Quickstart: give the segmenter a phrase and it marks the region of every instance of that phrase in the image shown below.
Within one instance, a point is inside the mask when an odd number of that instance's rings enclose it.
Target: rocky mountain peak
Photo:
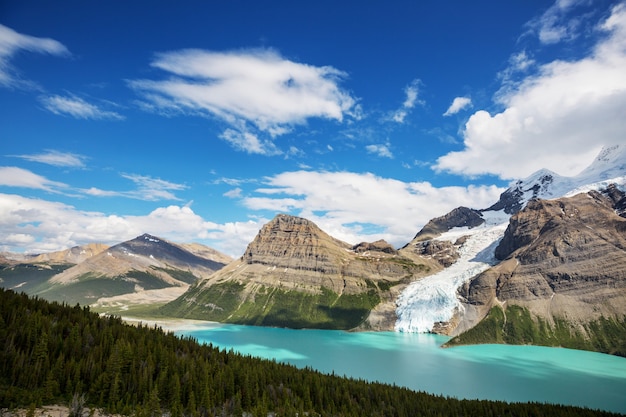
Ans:
[[[145,258],[144,262],[154,263],[151,260],[158,260],[163,263],[182,268],[186,268],[190,266],[201,266],[215,271],[221,268],[225,264],[199,256],[185,249],[179,245],[146,233],[131,240],[116,245],[110,248],[108,252],[111,254],[119,253],[129,259]]]
[[[626,217],[626,193],[622,191],[618,188],[616,184],[612,183],[606,189],[602,190],[602,194],[608,197],[613,202],[613,206],[617,214],[622,217]]]
[[[554,190],[554,185],[563,183],[565,178],[547,169],[543,169],[522,180],[517,181],[501,194],[498,201],[484,211],[497,211],[502,210],[508,214],[513,214],[521,210],[528,201],[539,198],[549,199],[555,197]]]
[[[377,252],[381,252],[393,255],[398,254],[398,251],[390,244],[383,239],[373,242],[362,242],[352,247],[352,250],[358,253]]]
[[[263,226],[255,238],[248,246],[243,256],[243,260],[249,264],[260,263],[280,267],[286,267],[310,270],[323,270],[327,272],[337,272],[338,261],[342,256],[342,252],[350,248],[349,244],[333,238],[323,231],[314,223],[304,218],[283,214],[279,214],[271,221]]]
[[[463,227],[474,228],[484,223],[485,221],[480,211],[462,206],[454,209],[445,215],[443,216],[432,219],[418,232],[411,243],[430,239],[457,227]]]

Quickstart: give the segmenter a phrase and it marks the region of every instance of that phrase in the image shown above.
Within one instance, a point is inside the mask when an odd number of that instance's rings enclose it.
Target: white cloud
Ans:
[[[393,158],[393,155],[389,148],[389,144],[370,144],[372,145],[367,145],[366,148],[367,152],[370,153],[374,154],[380,157],[391,158]]]
[[[143,216],[108,215],[98,212],[82,211],[66,204],[0,193],[0,235],[5,236],[0,245],[0,251],[39,253],[54,251],[93,242],[112,244],[119,243],[145,233],[150,233],[177,242],[190,242],[195,241],[207,244],[232,256],[240,256],[248,243],[252,240],[260,228],[267,220],[262,218],[253,221],[219,224],[206,221],[187,206],[171,206],[158,208]]]
[[[9,87],[17,87],[29,85],[30,83],[21,79],[11,64],[10,61],[14,54],[20,50],[26,50],[31,52],[44,53],[55,55],[69,55],[68,49],[62,44],[55,40],[47,38],[39,38],[18,33],[10,28],[0,24],[0,86]]]
[[[390,118],[393,121],[399,123],[404,123],[405,119],[409,113],[410,110],[414,108],[416,104],[423,104],[423,101],[418,99],[419,95],[419,87],[421,83],[421,80],[415,78],[409,85],[405,87],[405,100],[400,108],[393,113]]]
[[[54,150],[46,150],[44,153],[28,155],[16,155],[14,156],[28,161],[37,162],[59,167],[78,168],[86,167],[84,162],[87,158],[85,156],[67,152],[62,152]]]
[[[94,187],[80,190],[85,194],[98,197],[121,197],[137,199],[142,201],[181,200],[171,191],[178,191],[188,189],[186,185],[175,183],[157,178],[153,178],[149,176],[134,174],[121,174],[122,177],[130,180],[136,184],[137,189],[128,191],[120,191],[104,190]]]
[[[339,87],[339,82],[346,77],[345,73],[329,66],[320,67],[294,62],[283,57],[274,50],[265,49],[218,52],[194,49],[190,49],[159,54],[151,65],[167,72],[174,77],[159,81],[145,80],[129,81],[130,86],[144,95],[148,108],[161,109],[167,112],[184,112],[214,116],[228,123],[232,127],[221,136],[239,149],[252,153],[271,155],[278,152],[269,148],[270,140],[264,142],[258,139],[258,135],[250,132],[252,128],[273,138],[291,131],[294,126],[305,124],[309,118],[322,118],[340,121],[356,109],[356,101],[350,94]]]
[[[598,42],[589,56],[575,61],[556,61],[540,66],[537,73],[524,79],[519,85],[497,97],[504,110],[493,115],[481,110],[473,114],[465,125],[464,136],[465,149],[442,156],[437,161],[435,169],[471,176],[485,174],[493,174],[505,178],[522,178],[541,168],[548,168],[562,175],[575,175],[589,164],[603,145],[623,143],[626,136],[626,119],[623,112],[626,106],[626,4],[620,4],[612,9],[610,17],[598,27],[605,35]]]
[[[273,212],[284,212],[304,217],[315,222],[325,231],[335,237],[351,243],[376,240],[382,238],[398,247],[408,243],[424,224],[433,217],[438,217],[461,205],[477,208],[485,208],[496,202],[503,189],[493,186],[447,187],[437,188],[426,182],[407,183],[394,179],[379,177],[369,173],[296,171],[282,173],[266,179],[266,186],[255,190],[256,195],[244,198],[242,203],[251,210],[269,210]],[[374,232],[370,233],[363,229],[363,225],[370,225]]]
[[[230,129],[226,129],[220,136],[220,138],[231,144],[235,149],[243,151],[250,154],[271,155],[275,155],[283,153],[274,145],[274,143],[268,140],[260,140],[257,135],[249,132]]]
[[[430,218],[439,216],[460,205],[481,208],[492,204],[503,190],[493,186],[448,187],[436,188],[427,182],[409,183],[373,175],[344,172],[325,173],[299,171],[283,173],[266,179],[264,187],[256,189],[253,197],[244,197],[241,201],[248,209],[290,213],[310,219],[331,235],[348,242],[371,241],[383,238],[397,246],[403,246]],[[34,253],[58,250],[91,242],[114,244],[133,238],[143,233],[149,233],[177,242],[199,241],[233,256],[240,256],[261,227],[269,220],[262,217],[251,220],[219,224],[205,220],[191,209],[190,204],[160,207],[144,215],[107,215],[103,213],[82,211],[66,204],[8,194],[0,194],[0,235],[12,237],[1,242],[0,250],[23,251]],[[164,187],[183,187],[164,181],[143,177],[137,181],[149,184],[157,183]],[[118,193],[92,189],[88,194],[97,195],[118,195]],[[241,198],[241,192],[238,187],[226,193],[228,197]]]
[[[57,115],[67,115],[79,119],[107,119],[122,120],[125,118],[118,113],[111,111],[104,110],[93,104],[87,102],[79,97],[71,96],[64,96],[54,95],[52,96],[48,96],[40,97],[40,101],[46,109]]]
[[[120,197],[131,198],[146,201],[173,200],[181,200],[172,192],[188,189],[186,185],[175,183],[157,178],[135,174],[121,174],[122,177],[130,180],[136,185],[136,189],[128,191],[120,191],[104,190],[94,187],[86,189],[81,189],[73,188],[64,183],[51,180],[25,169],[17,167],[0,167],[0,186],[18,187],[42,190],[49,192],[63,194],[75,197],[87,195],[99,197]],[[58,159],[53,159],[53,162],[60,163]],[[44,157],[47,163],[51,163],[45,156]],[[37,160],[39,155],[34,155]],[[67,194],[72,191],[75,194]]]
[[[495,95],[497,101],[499,96],[500,97],[508,95],[517,88],[520,86],[519,77],[525,75],[530,72],[531,69],[535,68],[536,62],[526,50],[524,50],[513,54],[509,57],[508,66],[502,71],[498,73],[498,78],[502,81],[502,85],[499,91]]]
[[[50,192],[59,192],[59,189],[64,189],[68,187],[66,184],[50,180],[42,176],[36,174],[28,170],[16,167],[0,167],[0,186],[19,187],[42,190]]]
[[[231,198],[237,198],[241,197],[242,193],[242,189],[238,187],[224,193],[223,195],[226,197]]]
[[[577,30],[581,24],[581,19],[574,16],[567,16],[567,13],[579,5],[588,3],[588,0],[557,0],[554,4],[543,13],[539,18],[535,19],[528,23],[531,31],[535,33],[542,44],[553,44],[574,39],[578,35]]]
[[[456,97],[450,106],[447,110],[442,116],[449,116],[455,114],[464,109],[472,106],[472,102],[470,98],[466,97]]]

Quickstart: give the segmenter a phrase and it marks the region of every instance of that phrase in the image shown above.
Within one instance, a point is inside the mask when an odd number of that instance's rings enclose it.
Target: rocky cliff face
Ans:
[[[464,313],[460,315],[460,324],[452,334],[458,334],[472,327],[483,320],[495,305],[506,310],[514,305],[526,311],[535,324],[544,323],[545,327],[566,326],[571,334],[577,334],[584,338],[594,338],[593,323],[610,319],[620,324],[626,315],[626,219],[618,215],[616,208],[623,199],[623,193],[614,189],[601,193],[593,191],[566,198],[551,200],[531,200],[524,209],[511,217],[509,226],[495,252],[502,262],[474,279],[459,290],[459,294],[464,300]]]
[[[361,325],[367,328],[391,330],[395,321],[395,297],[410,281],[438,267],[434,261],[403,257],[386,242],[362,243],[354,246],[331,237],[309,220],[281,214],[264,226],[247,248],[242,257],[193,287],[180,298],[166,307],[164,312],[184,317],[241,323],[293,327],[350,328]]]

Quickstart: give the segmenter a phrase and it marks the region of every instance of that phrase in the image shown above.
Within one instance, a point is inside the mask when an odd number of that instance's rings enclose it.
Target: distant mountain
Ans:
[[[353,246],[328,235],[312,222],[302,218],[280,214],[264,226],[247,248],[243,256],[209,277],[195,284],[182,296],[162,308],[164,314],[197,319],[266,326],[349,329],[359,327],[373,329],[388,329],[395,320],[395,297],[410,281],[440,267],[435,261],[402,256],[386,242],[363,243]]]
[[[532,199],[552,199],[594,190],[605,189],[612,183],[626,184],[626,146],[614,145],[603,148],[591,165],[574,177],[564,177],[546,169],[539,170],[525,179],[516,181],[501,195],[499,201],[483,211],[503,211],[508,214],[513,214],[519,211]]]
[[[221,268],[232,259],[212,249],[196,244],[182,246],[148,234],[145,234],[134,239],[109,247],[102,245],[93,245],[47,254],[28,257],[18,264],[11,266],[7,265],[0,273],[1,284],[9,288],[7,277],[12,277],[12,281],[23,280],[28,286],[28,293],[50,300],[61,301],[73,304],[93,305],[101,309],[109,307],[124,308],[131,304],[162,303],[172,300],[185,291],[189,285],[211,274]],[[24,278],[36,276],[36,286]]]
[[[108,248],[107,245],[95,243],[85,245],[77,246],[65,250],[48,253],[34,255],[7,253],[0,255],[0,286],[10,289],[29,293],[55,275],[72,266],[100,253]]]
[[[60,251],[35,255],[27,256],[24,260],[30,263],[57,263],[78,264],[88,259],[101,253],[110,247],[107,245],[96,243],[91,243],[85,245],[72,247],[72,248]]]

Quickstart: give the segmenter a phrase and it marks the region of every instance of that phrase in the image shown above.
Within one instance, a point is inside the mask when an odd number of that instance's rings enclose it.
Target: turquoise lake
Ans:
[[[414,390],[460,398],[501,400],[512,402],[544,402],[574,405],[626,413],[626,359],[609,355],[568,349],[527,346],[485,345],[459,347],[444,349],[439,346],[446,341],[446,337],[428,334],[413,334],[389,332],[375,332],[355,333],[321,330],[298,330],[205,323],[176,331],[177,334],[191,336],[200,342],[211,343],[217,347],[292,364],[299,367],[309,366],[322,372],[405,386]]]

